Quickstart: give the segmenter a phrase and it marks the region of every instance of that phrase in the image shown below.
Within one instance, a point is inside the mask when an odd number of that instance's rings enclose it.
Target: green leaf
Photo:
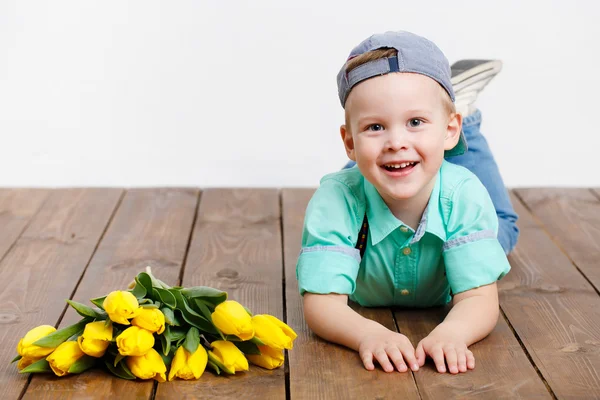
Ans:
[[[185,339],[186,335],[186,331],[182,329],[174,328],[170,328],[169,332],[170,334],[171,341],[177,341],[181,339]]]
[[[217,334],[218,332],[214,325],[207,320],[196,312],[189,306],[185,297],[177,290],[171,290],[177,301],[177,309],[182,313],[183,319],[191,325],[196,327],[201,330],[207,332]]]
[[[265,343],[260,340],[260,339],[255,336],[249,341],[257,345],[265,345]]]
[[[226,367],[210,352],[208,352],[208,362],[211,363],[211,362],[217,366],[221,370],[229,374],[233,375],[235,372],[236,371],[232,371]]]
[[[165,355],[160,352],[158,353],[160,354],[163,361],[167,367],[168,368],[169,368],[172,362],[172,360],[174,357],[174,352],[172,351],[170,351],[168,355]]]
[[[90,301],[101,309],[104,310],[103,302],[107,296],[102,296],[104,297],[93,298],[95,299],[90,299]]]
[[[217,375],[220,375],[220,369],[216,364],[209,360],[208,362],[208,366],[215,371]]]
[[[244,341],[242,342],[234,342],[234,345],[239,349],[245,354],[254,355],[260,355],[261,353],[257,345],[256,344],[249,341]]]
[[[168,325],[165,329],[165,332],[159,336],[161,343],[162,349],[162,353],[166,356],[169,354],[171,346],[171,338],[169,330],[169,329]]]
[[[52,372],[52,370],[48,362],[45,358],[44,358],[34,363],[33,363],[20,371],[20,373],[37,373]]]
[[[204,317],[210,322],[212,323],[212,313],[206,303],[203,299],[196,298],[194,301]]]
[[[240,342],[243,340],[238,337],[239,336],[233,335],[224,335],[223,341],[224,340],[234,342]]]
[[[97,358],[85,355],[79,359],[74,363],[71,366],[68,370],[68,372],[74,374],[78,374],[84,372],[92,367],[96,364]]]
[[[168,290],[160,288],[154,288],[153,293],[155,300],[159,300],[170,308],[173,309],[175,308],[177,304],[175,296]]]
[[[202,298],[209,302],[215,306],[227,300],[227,292],[221,291],[212,287],[200,286],[185,288],[181,290],[182,294],[186,297],[190,299],[197,298]]]
[[[160,309],[163,314],[164,315],[166,324],[175,326],[179,326],[182,324],[181,323],[178,318],[177,319],[173,310],[167,307],[163,307]]]
[[[184,348],[191,354],[195,353],[200,343],[200,335],[198,329],[194,327],[191,327],[188,331],[186,338],[183,344]]]
[[[56,331],[40,339],[32,344],[42,347],[47,347],[54,348],[61,344],[74,335],[78,335],[82,333],[84,329],[86,324],[92,320],[88,318],[84,318],[79,322],[75,324]]]
[[[143,298],[146,296],[147,292],[145,287],[136,280],[136,283],[133,289],[129,291],[138,299],[138,300]]]
[[[140,306],[144,304],[154,304],[154,301],[150,298],[146,298],[139,300],[138,303]]]
[[[159,307],[160,306],[154,303],[149,303],[147,304],[141,304],[140,307],[147,309],[158,309]]]
[[[110,360],[104,359],[105,365],[110,372],[114,375],[120,378],[130,380],[136,380],[135,374],[134,376],[126,365],[126,363],[119,363],[116,368],[112,364]]]
[[[144,287],[148,296],[152,296],[153,294],[152,287],[153,289],[152,278],[145,272],[141,272],[136,276],[135,281],[140,284]]]
[[[242,306],[251,317],[254,315],[252,313],[247,307],[243,306]]]
[[[66,300],[67,303],[77,311],[77,313],[83,317],[88,317],[96,319],[106,319],[107,314],[104,312],[99,313],[90,307],[78,302],[70,300]]]
[[[21,355],[17,355],[11,362],[12,363],[16,362],[14,361],[19,361],[22,357]]]
[[[115,357],[114,363],[114,367],[118,367],[116,366],[127,356],[124,356],[119,353],[117,353]]]

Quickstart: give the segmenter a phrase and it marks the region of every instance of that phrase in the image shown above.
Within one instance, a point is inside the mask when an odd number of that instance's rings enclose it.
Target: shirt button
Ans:
[[[409,290],[405,289],[401,290],[400,294],[403,296],[406,296],[410,294]]]
[[[402,251],[404,255],[410,255],[412,251],[410,247],[405,247]]]
[[[409,231],[408,227],[404,226],[401,226],[400,229],[401,231],[406,233],[407,232]]]

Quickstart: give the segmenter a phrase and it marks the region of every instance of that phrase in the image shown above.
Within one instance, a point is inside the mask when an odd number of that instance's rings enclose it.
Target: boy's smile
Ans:
[[[461,119],[454,114],[450,115],[444,104],[445,91],[436,81],[424,75],[409,73],[392,73],[371,78],[356,85],[349,94],[346,104],[346,124],[340,128],[349,158],[356,162],[365,178],[374,185],[392,212],[400,208],[424,208],[435,183],[435,178],[444,157],[444,151],[452,148],[457,142],[461,127]]]

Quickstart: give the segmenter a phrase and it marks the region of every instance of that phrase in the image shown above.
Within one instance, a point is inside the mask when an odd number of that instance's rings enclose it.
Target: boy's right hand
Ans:
[[[417,371],[419,368],[415,354],[415,350],[411,342],[406,336],[396,332],[391,331],[386,328],[376,330],[378,331],[367,334],[360,340],[358,349],[360,357],[366,369],[369,370],[374,370],[374,359],[381,365],[384,371],[389,372],[393,372],[395,368],[400,372],[407,372],[407,363],[413,371]]]

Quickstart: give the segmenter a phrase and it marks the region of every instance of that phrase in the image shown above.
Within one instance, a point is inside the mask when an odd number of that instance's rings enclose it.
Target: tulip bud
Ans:
[[[112,321],[120,324],[127,325],[131,324],[128,320],[138,315],[140,309],[139,304],[136,298],[132,293],[125,291],[112,291],[105,299],[103,303],[103,307]]]
[[[123,331],[116,339],[119,353],[124,356],[141,356],[147,353],[154,345],[155,341],[152,333],[136,326],[132,326]]]
[[[61,344],[46,358],[53,372],[59,377],[67,375],[69,370],[72,365],[85,355],[85,354],[80,348],[78,343],[74,341],[68,341]]]
[[[196,351],[191,355],[182,345],[178,348],[173,359],[167,380],[171,381],[176,377],[186,380],[199,379],[203,373],[206,367],[208,359],[207,352],[203,346],[199,345]]]
[[[165,318],[163,313],[159,309],[151,308],[141,308],[139,313],[136,317],[132,319],[131,324],[138,327],[143,328],[151,332],[155,332],[160,335],[164,332],[165,328]]]
[[[82,351],[87,355],[98,358],[103,356],[112,339],[113,329],[112,324],[106,325],[105,321],[95,321],[97,322],[88,323],[85,327],[83,334],[79,336],[77,341]]]
[[[160,382],[166,382],[166,367],[162,358],[158,352],[152,348],[142,356],[130,356],[125,359],[126,364],[129,368],[132,374],[141,379],[154,379]]]
[[[18,354],[26,358],[38,360],[53,352],[55,348],[37,346],[32,344],[42,338],[56,331],[56,329],[52,326],[46,325],[42,325],[32,329],[26,333],[26,335],[18,342],[17,349]]]
[[[244,355],[232,342],[226,341],[215,341],[211,343],[212,349],[209,353],[232,373],[239,371],[247,371],[249,368],[248,362]]]
[[[252,321],[255,331],[255,336],[266,345],[277,350],[288,349],[292,349],[293,345],[293,340],[296,339],[297,335],[288,325],[273,316],[265,314],[252,317]]]
[[[227,301],[220,303],[212,314],[212,320],[215,326],[223,333],[229,335],[235,335],[244,341],[252,339],[254,335],[254,331],[251,320],[251,317],[241,304],[235,301]]]
[[[270,347],[266,346],[258,346],[261,353],[260,355],[247,355],[248,360],[253,364],[262,367],[266,369],[274,369],[279,367],[283,364],[285,360],[283,350],[274,349]]]

